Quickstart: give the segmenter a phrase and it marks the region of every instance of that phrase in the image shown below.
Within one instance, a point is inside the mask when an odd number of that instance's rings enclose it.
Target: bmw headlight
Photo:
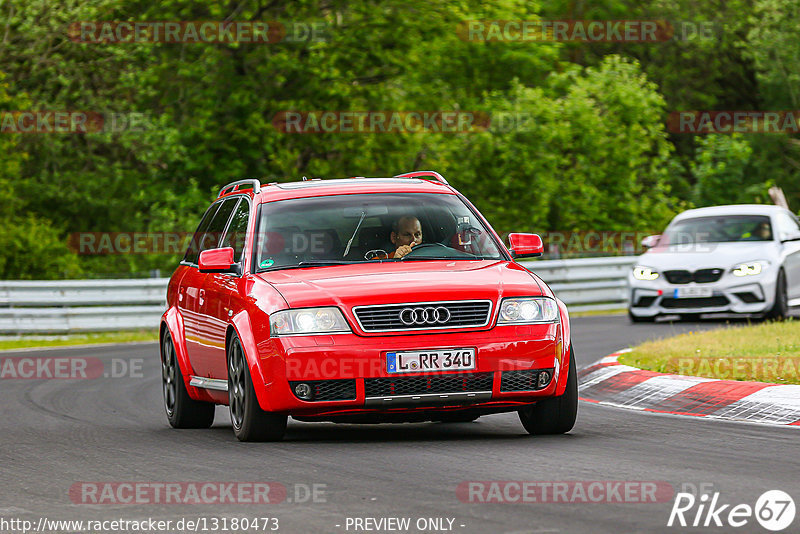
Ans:
[[[554,299],[544,297],[524,297],[520,298],[506,298],[501,302],[498,324],[550,323],[559,321],[559,314],[558,307]]]
[[[270,316],[270,326],[271,334],[275,336],[299,334],[322,334],[346,332],[351,332],[350,328],[340,310],[335,307],[327,307],[323,308],[310,308],[291,310],[285,310],[274,313]]]
[[[638,280],[651,281],[656,280],[659,276],[658,272],[648,267],[638,265],[633,268],[633,274],[634,278]]]
[[[761,274],[764,268],[768,266],[769,262],[762,260],[756,261],[742,263],[734,266],[731,272],[734,276],[742,277]]]

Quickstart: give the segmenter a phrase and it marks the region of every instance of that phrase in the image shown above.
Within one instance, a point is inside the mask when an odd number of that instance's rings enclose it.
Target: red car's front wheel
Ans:
[[[238,336],[234,334],[231,338],[228,345],[228,388],[231,419],[235,435],[241,441],[277,441],[283,438],[287,424],[287,416],[263,411],[258,403],[246,359]]]
[[[577,416],[578,396],[578,387],[577,373],[574,353],[570,345],[570,361],[567,380],[566,389],[561,396],[544,399],[531,406],[519,410],[519,418],[525,429],[531,434],[564,434],[573,428]]]

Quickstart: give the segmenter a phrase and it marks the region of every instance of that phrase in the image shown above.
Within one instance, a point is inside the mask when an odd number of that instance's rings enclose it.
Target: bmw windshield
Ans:
[[[755,215],[727,215],[725,216],[713,216],[684,219],[674,223],[667,229],[659,241],[659,246],[747,241],[770,241],[774,238],[769,216]]]
[[[383,261],[506,259],[492,234],[484,225],[476,214],[455,195],[410,193],[381,193],[326,196],[286,200],[262,204],[257,233],[255,266],[258,272],[285,268]]]

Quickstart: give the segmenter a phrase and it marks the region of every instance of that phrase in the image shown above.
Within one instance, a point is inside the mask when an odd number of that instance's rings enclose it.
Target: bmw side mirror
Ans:
[[[796,241],[800,240],[800,232],[792,232],[788,233],[784,233],[781,237],[781,243],[792,241]]]
[[[200,273],[228,273],[241,275],[241,263],[234,262],[234,249],[230,247],[204,250],[200,254],[198,264]]]
[[[653,235],[642,238],[641,244],[643,248],[647,249],[655,247],[660,239],[661,235]]]

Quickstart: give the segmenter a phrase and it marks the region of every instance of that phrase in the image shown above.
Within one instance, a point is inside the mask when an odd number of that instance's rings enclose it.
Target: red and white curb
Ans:
[[[652,412],[771,424],[800,426],[800,385],[782,385],[757,382],[734,381],[658,373],[620,364],[617,357],[630,350],[625,350],[610,355],[579,371],[580,400],[601,404]]]

